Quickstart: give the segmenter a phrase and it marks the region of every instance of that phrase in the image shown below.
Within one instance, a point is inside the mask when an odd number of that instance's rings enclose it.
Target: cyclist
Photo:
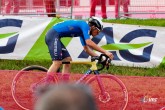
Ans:
[[[60,38],[65,37],[79,37],[82,45],[84,48],[85,52],[89,54],[91,56],[98,56],[94,51],[93,53],[92,49],[105,54],[111,59],[113,59],[113,54],[110,52],[106,51],[93,42],[90,38],[90,34],[91,35],[94,37],[99,34],[99,32],[103,30],[103,24],[101,20],[99,18],[95,17],[91,17],[90,19],[89,17],[88,24],[86,21],[80,20],[69,20],[61,22],[55,25],[47,32],[46,37],[46,43],[49,49],[50,55],[52,59],[52,65],[49,67],[46,78],[46,82],[48,82],[48,83],[54,79],[53,77],[54,75],[62,64],[62,60],[65,61],[70,61],[72,60],[70,55],[69,53],[60,40]],[[62,73],[69,73],[70,71],[70,64],[64,64],[63,67]],[[67,76],[67,74],[65,75]],[[67,79],[67,77],[65,78]]]

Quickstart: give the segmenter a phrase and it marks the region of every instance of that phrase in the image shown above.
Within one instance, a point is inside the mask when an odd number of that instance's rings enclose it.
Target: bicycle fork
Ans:
[[[100,89],[101,94],[99,96],[99,100],[104,103],[108,102],[110,99],[109,93],[107,93],[103,85],[104,85],[102,81],[100,75],[99,77],[99,72],[98,71],[94,71],[94,72],[96,76],[95,77],[97,81],[98,85]]]

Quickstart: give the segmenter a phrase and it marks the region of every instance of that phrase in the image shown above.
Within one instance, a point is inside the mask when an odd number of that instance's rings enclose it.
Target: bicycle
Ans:
[[[97,87],[97,89],[93,89],[93,92],[98,103],[106,104],[110,104],[112,109],[119,110],[125,110],[128,102],[128,94],[127,89],[123,82],[117,77],[113,75],[109,74],[100,75],[100,72],[98,72],[106,67],[109,68],[109,65],[111,61],[105,54],[102,54],[98,57],[91,57],[91,61],[76,61],[66,62],[62,62],[62,64],[90,64],[91,66],[89,70],[81,77],[77,80],[76,81],[75,83],[83,83],[87,84],[91,86],[91,88]],[[20,71],[17,73],[12,82],[11,90],[12,94],[12,96],[14,100],[18,106],[25,110],[31,110],[35,99],[33,96],[33,92],[31,91],[30,90],[30,85],[36,82],[45,76],[47,69],[47,68],[40,66],[36,65],[32,65],[24,68]],[[59,81],[57,73],[54,77],[55,81],[53,83],[59,84],[58,83]],[[95,74],[91,77],[89,77],[91,73],[94,73]],[[33,72],[34,70],[41,71],[43,72]],[[99,69],[98,67],[98,63],[101,67]],[[29,102],[31,102],[32,103],[28,105]],[[31,71],[32,72],[27,72],[27,71]],[[20,90],[23,89],[24,91]],[[26,95],[25,93],[26,90]]]

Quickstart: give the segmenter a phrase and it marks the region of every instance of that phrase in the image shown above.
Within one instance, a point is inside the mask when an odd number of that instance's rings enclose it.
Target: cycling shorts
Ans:
[[[56,60],[62,60],[67,57],[70,57],[70,55],[68,51],[65,47],[60,40],[60,37],[58,32],[56,32],[53,28],[49,30],[46,35],[45,40],[46,43],[48,47],[50,55],[53,61]]]

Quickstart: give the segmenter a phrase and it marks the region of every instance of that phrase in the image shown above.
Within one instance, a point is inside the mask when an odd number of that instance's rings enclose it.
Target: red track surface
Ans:
[[[128,105],[126,110],[159,110],[163,107],[165,106],[165,78],[155,77],[146,77],[122,76],[118,76],[125,84],[128,90],[129,96],[129,100]],[[14,77],[18,71],[8,71],[4,70],[6,71],[0,71],[0,106],[4,108],[6,110],[23,110],[18,106],[17,106],[13,99],[11,95],[11,84]],[[112,110],[110,107],[110,105],[99,104],[101,110]],[[76,76],[75,74],[71,76],[73,77]]]

